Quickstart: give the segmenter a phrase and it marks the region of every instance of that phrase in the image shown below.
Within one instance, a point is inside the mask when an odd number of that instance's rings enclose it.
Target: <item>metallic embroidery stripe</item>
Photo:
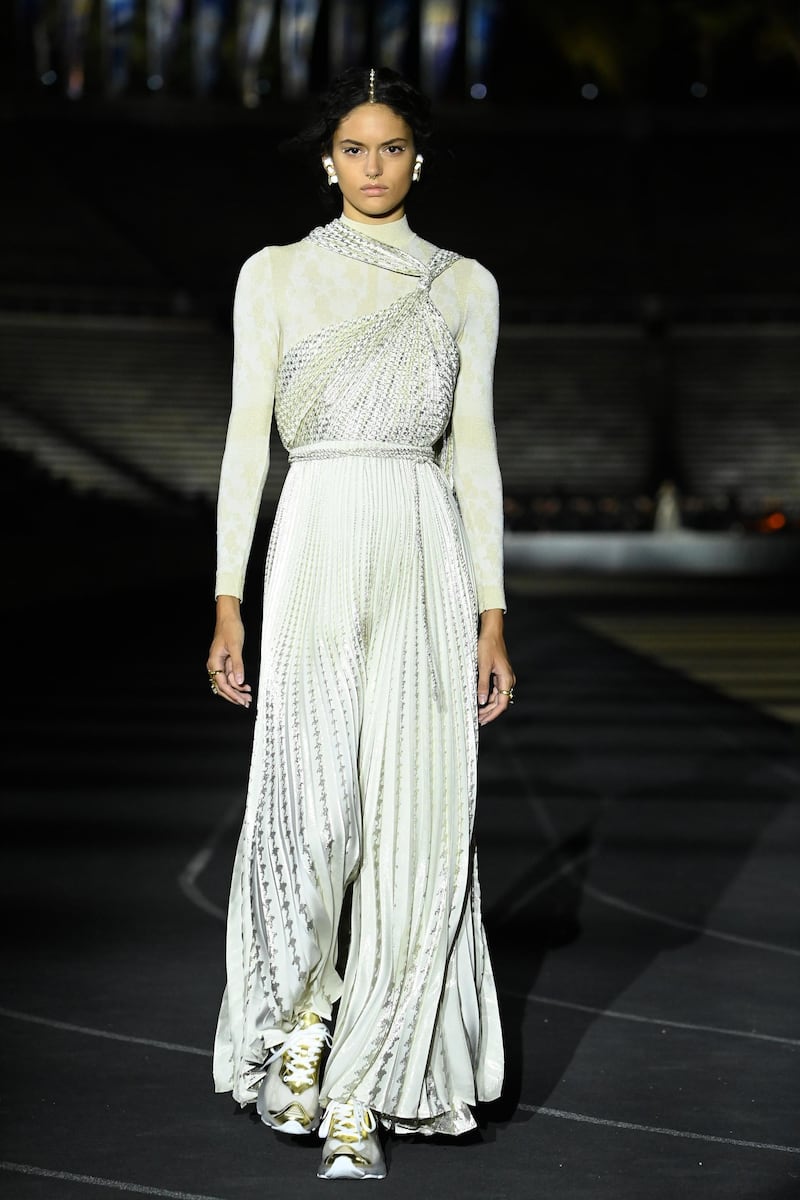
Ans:
[[[311,443],[292,448],[289,452],[289,463],[307,461],[320,461],[343,457],[382,457],[410,461],[420,464],[436,461],[433,447],[423,447],[397,443],[348,442],[333,442]],[[431,638],[425,597],[424,574],[424,550],[422,540],[421,506],[418,475],[415,470],[414,485],[415,529],[417,546],[421,611],[425,651],[430,673],[434,698],[438,703],[440,691]]]

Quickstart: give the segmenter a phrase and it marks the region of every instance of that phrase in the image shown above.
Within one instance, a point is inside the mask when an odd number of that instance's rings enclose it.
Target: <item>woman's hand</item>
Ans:
[[[513,693],[516,677],[509,661],[503,634],[503,609],[487,609],[481,615],[477,648],[478,668],[478,723],[482,726],[491,722],[504,713],[513,699]]]
[[[212,687],[218,694],[231,703],[248,708],[252,700],[251,687],[245,680],[242,652],[244,637],[244,630],[240,615],[240,606],[238,598],[230,596],[218,596],[217,601],[217,612],[216,625],[207,661],[207,669]]]

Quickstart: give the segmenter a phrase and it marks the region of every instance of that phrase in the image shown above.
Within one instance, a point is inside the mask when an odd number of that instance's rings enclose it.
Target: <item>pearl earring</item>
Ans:
[[[423,157],[421,154],[416,154],[414,165],[412,172],[412,181],[417,182],[420,180],[422,171]]]
[[[329,155],[323,158],[322,163],[328,177],[328,182],[329,186],[338,183],[338,179],[332,159]]]

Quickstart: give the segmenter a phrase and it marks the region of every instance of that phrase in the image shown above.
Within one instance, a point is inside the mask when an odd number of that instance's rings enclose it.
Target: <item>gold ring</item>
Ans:
[[[512,688],[510,689],[498,689],[498,694],[507,696],[509,700],[509,703],[513,704],[514,700],[514,689]]]
[[[208,678],[210,682],[214,682],[215,675],[220,673],[225,674],[224,669],[217,669],[215,670],[207,670]]]

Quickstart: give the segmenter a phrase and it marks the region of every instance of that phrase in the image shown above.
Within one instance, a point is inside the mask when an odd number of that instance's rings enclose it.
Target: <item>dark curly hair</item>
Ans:
[[[336,76],[322,95],[318,97],[316,114],[300,132],[282,142],[281,149],[284,153],[317,159],[331,152],[334,134],[342,119],[355,108],[370,101],[370,68],[350,67]],[[432,126],[431,103],[428,97],[395,70],[387,67],[375,67],[373,92],[374,102],[385,105],[406,121],[411,131],[416,151],[425,155],[430,151],[433,132]]]
[[[370,68],[353,67],[344,71],[335,78],[320,99],[317,119],[298,135],[298,140],[321,153],[330,153],[334,134],[341,120],[356,107],[370,100]],[[374,71],[373,100],[377,103],[385,105],[406,121],[412,133],[416,150],[424,153],[432,134],[431,104],[429,99],[398,72],[388,67],[376,67]]]

